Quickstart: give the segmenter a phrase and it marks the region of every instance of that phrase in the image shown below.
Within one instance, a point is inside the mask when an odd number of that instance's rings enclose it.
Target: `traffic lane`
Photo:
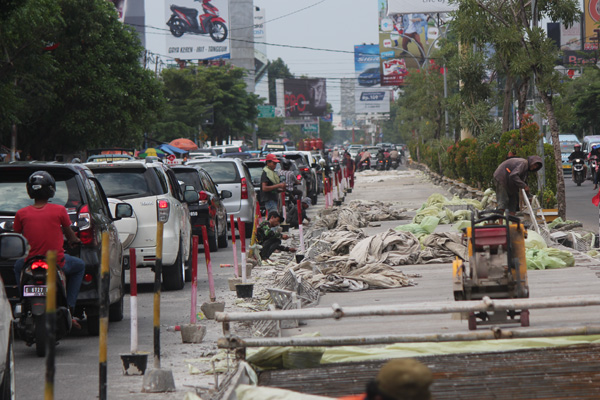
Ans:
[[[592,197],[596,195],[599,191],[593,189],[594,186],[592,181],[586,180],[581,186],[577,186],[572,180],[570,174],[565,177],[565,187],[567,207],[567,220],[577,220],[581,222],[585,230],[595,232],[599,232],[599,211],[598,207],[594,206],[592,202]]]
[[[192,358],[204,352],[204,346],[198,354],[194,350],[199,345],[186,345],[183,349],[180,332],[167,332],[167,327],[188,323],[190,319],[191,284],[187,282],[183,290],[177,291],[161,292],[161,342],[162,368],[177,369],[174,373],[178,392],[155,394],[141,393],[143,376],[123,376],[120,354],[130,354],[130,297],[125,295],[124,320],[109,323],[108,342],[108,393],[110,399],[178,400],[182,399],[182,391],[192,390],[183,386],[179,377],[184,374],[190,377],[180,353],[185,351]],[[69,400],[93,399],[98,397],[99,379],[98,375],[99,337],[88,337],[84,320],[82,330],[62,339],[56,349],[55,398]],[[35,356],[35,348],[26,346],[22,340],[15,340],[15,355],[17,398],[36,400],[44,399],[45,359]],[[152,367],[153,335],[153,285],[154,275],[150,268],[138,269],[138,279],[142,291],[138,293],[138,331],[139,351],[150,352],[148,368]],[[217,301],[228,286],[227,280],[233,273],[231,268],[219,268],[219,264],[233,264],[233,256],[231,242],[228,247],[211,254],[215,284],[217,291]],[[209,301],[209,291],[203,247],[200,245],[198,257],[198,311],[201,304]],[[210,335],[219,336],[221,327],[211,321],[204,321],[209,327]],[[129,273],[125,278],[129,283]],[[192,377],[189,382],[198,380]]]

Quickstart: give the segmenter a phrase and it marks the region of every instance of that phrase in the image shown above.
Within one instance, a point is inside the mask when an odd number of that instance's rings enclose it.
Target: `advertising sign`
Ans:
[[[454,11],[458,9],[458,2],[453,2],[452,4],[447,0],[388,0],[388,14],[428,13],[442,13]]]
[[[230,54],[229,31],[229,13],[228,0],[215,0],[200,2],[192,0],[170,0],[164,2],[164,22],[170,33],[166,35],[166,54],[171,57],[180,58],[184,60],[197,59],[229,58]]]
[[[355,45],[354,50],[355,70],[358,86],[370,87],[380,85],[380,64],[379,45]]]
[[[322,116],[326,113],[327,102],[326,95],[326,80],[322,78],[314,79],[284,79],[284,100],[286,112],[286,117]]]
[[[372,113],[390,113],[390,88],[356,88],[355,95],[355,106],[357,114]]]
[[[598,28],[598,24],[600,20],[600,0],[584,0],[585,29],[584,38],[585,36],[584,50],[594,50],[598,48],[598,43],[589,39],[593,37],[597,37],[597,33],[593,30]]]
[[[561,50],[581,50],[582,46],[581,35],[581,22],[575,22],[572,26],[568,28],[562,23],[560,25],[560,45]]]

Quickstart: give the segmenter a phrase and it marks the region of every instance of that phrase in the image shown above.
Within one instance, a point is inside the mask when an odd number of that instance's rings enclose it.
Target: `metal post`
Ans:
[[[216,302],[216,296],[214,284],[214,280],[212,271],[212,267],[208,240],[208,236],[206,226],[202,225],[202,231],[204,247],[205,257],[207,269],[207,274],[209,282],[209,293],[211,302]]]
[[[447,71],[446,64],[444,64],[443,67],[444,72],[443,76],[444,88],[444,98],[446,101],[448,94],[447,75]],[[448,110],[446,105],[445,110],[445,130],[446,138],[449,138],[449,115]]]
[[[199,239],[197,235],[193,235],[192,242],[193,249],[191,249],[192,253],[192,286],[191,303],[190,324],[196,324],[196,316],[197,294],[197,284],[198,286],[197,278],[198,256],[198,251]]]
[[[100,400],[107,400],[107,345],[108,323],[108,308],[109,276],[109,234],[106,230],[102,235],[101,264],[100,306],[99,315],[100,320],[99,345],[99,396]]]
[[[54,400],[54,394],[55,360],[55,352],[56,312],[56,257],[57,259],[56,251],[47,251],[46,260],[48,265],[46,286],[47,284],[46,305],[46,330],[47,334],[46,349],[46,369],[44,395],[44,400]]]

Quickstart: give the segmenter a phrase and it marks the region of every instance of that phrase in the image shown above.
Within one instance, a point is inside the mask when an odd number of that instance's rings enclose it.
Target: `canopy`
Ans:
[[[176,155],[182,155],[188,153],[188,151],[168,144],[161,144],[159,147],[158,145],[159,149],[160,149],[166,153]]]
[[[154,148],[148,148],[142,153],[138,154],[138,157],[143,158],[145,158],[149,156],[164,157],[165,153],[162,150]]]
[[[170,142],[170,145],[187,151],[194,150],[198,149],[198,147],[192,140],[185,138],[179,138]]]

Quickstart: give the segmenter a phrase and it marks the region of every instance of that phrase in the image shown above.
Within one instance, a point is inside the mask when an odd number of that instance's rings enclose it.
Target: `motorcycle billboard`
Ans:
[[[187,60],[200,60],[220,58],[230,58],[229,27],[229,0],[170,0],[164,2],[164,22],[170,32],[166,35],[166,54],[171,57]]]
[[[380,64],[379,45],[355,45],[354,50],[355,70],[358,86],[369,87],[380,85]]]
[[[382,87],[378,88],[365,88],[357,87],[355,91],[355,111],[357,114],[376,113],[390,113],[390,88],[386,88]]]
[[[327,107],[326,88],[326,80],[323,78],[316,78],[312,79],[283,79],[285,115],[287,117],[321,116],[325,115]]]

